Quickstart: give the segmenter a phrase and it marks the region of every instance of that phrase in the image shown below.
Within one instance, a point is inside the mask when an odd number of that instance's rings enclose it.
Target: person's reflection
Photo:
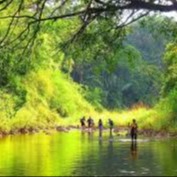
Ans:
[[[87,134],[83,131],[81,131],[81,140],[82,142],[85,141],[85,137],[86,135],[84,134]]]
[[[93,132],[89,131],[88,132],[88,139],[91,140],[93,139]]]
[[[130,148],[131,152],[131,156],[133,160],[136,160],[137,158],[137,142],[135,141],[131,141],[131,147]]]
[[[110,154],[111,156],[113,153],[113,141],[109,141],[108,150],[108,151]]]
[[[103,139],[102,138],[103,124],[102,119],[99,119],[98,123],[99,135],[99,139]]]
[[[111,130],[109,136],[109,141],[112,142],[113,140],[113,134]]]
[[[101,148],[103,143],[103,142],[101,138],[100,137],[98,141],[100,146]]]

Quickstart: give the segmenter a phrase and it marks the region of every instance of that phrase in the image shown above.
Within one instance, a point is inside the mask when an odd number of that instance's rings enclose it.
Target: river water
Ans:
[[[173,139],[149,140],[146,138],[139,138],[136,144],[123,137],[114,136],[110,138],[108,133],[104,132],[102,140],[98,138],[98,132],[93,133],[82,133],[77,130],[68,133],[64,132],[56,133],[49,135],[43,133],[32,135],[23,135],[11,136],[1,139],[0,140],[0,176],[103,176],[151,176],[177,176],[177,140]]]

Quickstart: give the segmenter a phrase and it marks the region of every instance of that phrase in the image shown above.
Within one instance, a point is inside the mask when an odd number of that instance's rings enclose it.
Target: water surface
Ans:
[[[22,135],[7,137],[0,140],[0,176],[84,176],[127,176],[160,176],[177,176],[177,140],[172,140],[168,139],[164,140],[154,140],[146,141],[147,139],[142,139],[135,144],[132,145],[131,141],[128,141],[127,139],[116,136],[112,139],[107,133],[103,133],[103,137],[100,141],[98,137],[98,131],[92,134],[86,133],[82,133],[79,131],[73,131],[68,133],[64,132],[47,135],[43,133],[34,135]]]

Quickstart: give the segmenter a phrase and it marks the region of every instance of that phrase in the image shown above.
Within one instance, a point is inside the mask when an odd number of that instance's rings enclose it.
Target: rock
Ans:
[[[55,130],[62,132],[67,132],[71,129],[63,127],[59,126],[55,128],[57,129]]]
[[[72,125],[71,125],[67,128],[72,129],[78,129],[79,127],[79,125],[76,126]]]
[[[47,135],[51,135],[52,133],[48,130],[44,130],[44,133]]]
[[[13,130],[10,130],[9,134],[13,135],[17,134],[17,131]]]
[[[28,132],[29,131],[25,128],[20,128],[19,131],[19,133],[23,134],[27,134]]]

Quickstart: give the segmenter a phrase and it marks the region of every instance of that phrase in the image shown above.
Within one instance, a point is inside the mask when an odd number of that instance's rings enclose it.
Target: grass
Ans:
[[[155,109],[150,109],[143,107],[142,107],[134,109],[121,111],[122,112],[112,112],[108,111],[98,112],[94,111],[83,114],[87,119],[90,115],[94,120],[96,127],[100,117],[103,121],[104,126],[107,127],[108,125],[108,118],[111,118],[114,122],[116,127],[125,126],[123,127],[128,127],[128,126],[132,121],[132,119],[136,119],[139,127],[140,129],[144,129],[163,130],[167,130],[171,132],[176,132],[177,128],[176,127],[177,123],[173,124],[169,120],[166,116],[161,113],[157,112],[159,111]],[[8,132],[11,130],[17,130],[21,128],[32,128],[43,129],[49,127],[53,127],[54,125],[67,126],[73,125],[74,126],[80,126],[80,122],[79,121],[82,116],[79,114],[72,115],[69,117],[62,118],[55,112],[49,111],[49,108],[47,108],[42,105],[38,105],[35,110],[27,106],[19,110],[14,119],[1,119],[0,126],[0,130],[3,131]]]
[[[165,120],[165,116],[163,116],[154,108],[155,109],[151,109],[144,107],[140,107],[132,109],[122,111],[120,112],[116,112],[106,111],[106,110],[102,112],[93,112],[89,114],[84,114],[83,117],[84,115],[87,119],[90,115],[93,118],[96,125],[98,124],[98,120],[101,118],[105,127],[108,127],[108,119],[110,118],[113,120],[116,127],[127,127],[131,124],[132,120],[132,119],[136,119],[137,122],[140,129],[151,129],[158,130],[163,129],[165,124],[169,121],[167,120],[169,119]],[[82,117],[77,117],[73,118],[69,118],[62,121],[62,125],[67,126],[72,125],[79,126],[80,124],[79,119]]]

